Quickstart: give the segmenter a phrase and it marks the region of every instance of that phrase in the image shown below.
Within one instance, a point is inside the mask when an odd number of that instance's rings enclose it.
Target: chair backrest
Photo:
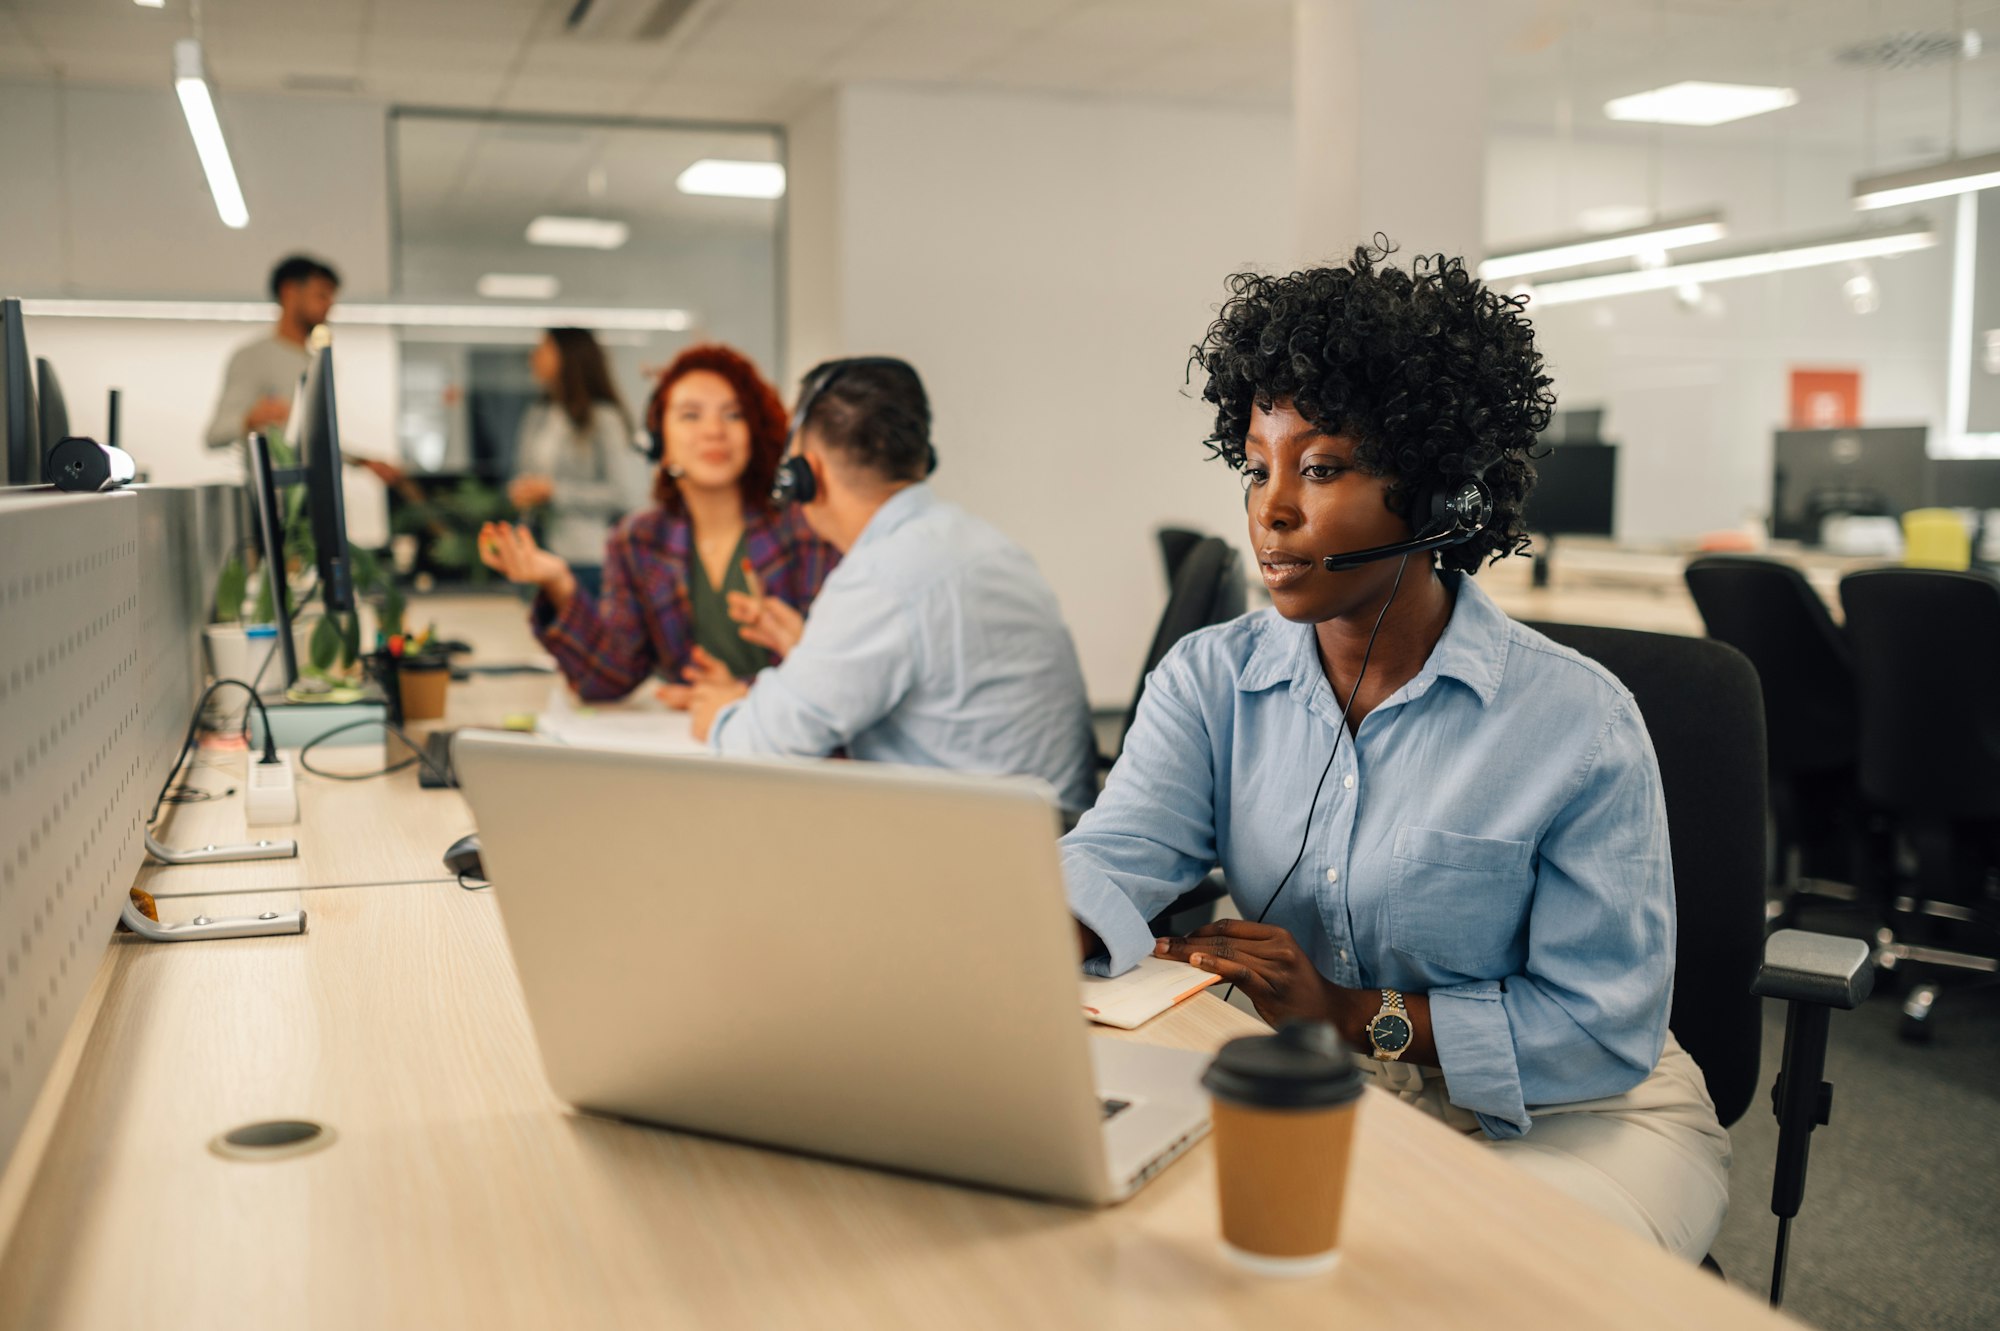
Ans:
[[[1970,532],[1957,510],[1942,508],[1909,509],[1902,515],[1905,549],[1904,563],[1907,567],[1961,571],[1968,570],[1971,553]]]
[[[1204,537],[1199,531],[1162,526],[1156,533],[1163,561],[1167,585],[1171,588],[1186,557]]]
[[[1199,537],[1183,558],[1173,578],[1168,600],[1157,627],[1123,725],[1128,731],[1137,711],[1146,678],[1180,639],[1199,629],[1228,621],[1245,613],[1246,593],[1238,555],[1225,540],[1215,537]]]
[[[1713,640],[1586,626],[1539,623],[1530,626],[1605,666],[1629,688],[1646,723],[1659,761],[1667,810],[1678,919],[1675,983],[1670,1025],[1681,1044],[1702,1070],[1722,1123],[1733,1123],[1750,1104],[1757,1086],[1762,1032],[1760,1003],[1750,989],[1763,952],[1766,864],[1766,769],[1762,697],[1755,669],[1737,649]]]
[[[2000,818],[2000,691],[1995,688],[1995,669],[2000,666],[2000,583],[1985,574],[1884,567],[1852,573],[1841,581],[1841,595],[1856,666],[1859,702],[1859,784],[1867,798],[1892,811],[1966,820]]]
[[[1845,637],[1825,603],[1798,568],[1776,560],[1741,556],[1708,556],[1690,562],[1684,576],[1710,636],[1741,651],[1755,667],[1762,685],[1770,767],[1774,775],[1786,776],[1853,768],[1858,745],[1856,689],[1852,659]]]

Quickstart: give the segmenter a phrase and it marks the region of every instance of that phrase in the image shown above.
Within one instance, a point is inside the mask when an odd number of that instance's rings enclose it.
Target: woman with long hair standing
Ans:
[[[580,328],[549,328],[530,356],[530,368],[545,397],[523,417],[509,497],[518,510],[538,513],[546,548],[567,562],[580,583],[594,593],[598,588],[606,539],[618,517],[640,505],[644,478],[632,455],[633,422],[617,391],[603,350],[591,332]]]
[[[648,405],[647,424],[659,460],[653,487],[654,506],[621,522],[604,547],[602,592],[585,589],[566,558],[540,547],[525,527],[488,523],[479,534],[482,560],[511,580],[538,588],[532,614],[534,629],[581,698],[598,700],[622,697],[654,674],[678,684],[690,671],[750,677],[787,649],[806,610],[838,557],[795,513],[774,511],[769,494],[785,444],[787,421],[780,396],[748,359],[725,345],[688,347],[663,373]]]

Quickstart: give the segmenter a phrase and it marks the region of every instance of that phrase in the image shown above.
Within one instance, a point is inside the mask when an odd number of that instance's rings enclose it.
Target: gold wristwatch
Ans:
[[[1374,1057],[1383,1061],[1396,1061],[1412,1043],[1414,1031],[1408,1016],[1403,994],[1391,989],[1383,989],[1381,1008],[1370,1021],[1366,1029]]]

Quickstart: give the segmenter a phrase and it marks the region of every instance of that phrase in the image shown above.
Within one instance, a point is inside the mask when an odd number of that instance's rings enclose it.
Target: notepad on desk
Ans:
[[[1148,956],[1124,974],[1109,979],[1086,975],[1081,978],[1081,1000],[1084,1014],[1094,1022],[1124,1029],[1133,1029],[1218,981],[1220,977],[1178,961]]]

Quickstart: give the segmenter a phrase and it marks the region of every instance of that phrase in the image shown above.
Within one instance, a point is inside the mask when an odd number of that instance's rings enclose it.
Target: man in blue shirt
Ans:
[[[925,480],[935,465],[927,397],[915,371],[902,361],[875,357],[829,363],[807,375],[795,427],[794,450],[780,475],[780,490],[794,500],[817,535],[843,553],[803,625],[785,625],[780,608],[735,603],[747,637],[771,647],[785,658],[746,687],[698,667],[690,706],[695,734],[719,753],[825,756],[844,749],[852,758],[994,774],[1026,774],[1046,780],[1069,810],[1086,808],[1092,795],[1094,758],[1087,698],[1079,663],[1054,595],[1026,552],[992,526],[937,497]]]

